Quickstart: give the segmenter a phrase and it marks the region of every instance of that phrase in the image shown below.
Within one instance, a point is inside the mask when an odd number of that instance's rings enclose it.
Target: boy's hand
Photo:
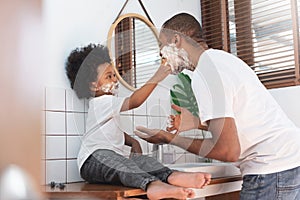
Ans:
[[[135,155],[141,155],[142,153],[142,149],[139,142],[136,140],[134,140],[133,144],[132,142],[130,157],[134,156]]]
[[[163,80],[171,73],[171,69],[170,65],[161,64],[160,66],[154,75],[149,81],[150,82],[158,83],[159,82]]]

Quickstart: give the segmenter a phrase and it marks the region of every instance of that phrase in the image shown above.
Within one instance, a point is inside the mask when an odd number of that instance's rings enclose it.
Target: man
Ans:
[[[173,65],[173,69],[184,68],[192,70],[192,88],[196,98],[199,109],[199,116],[195,117],[186,109],[173,105],[172,108],[182,113],[172,117],[172,125],[166,130],[171,131],[176,130],[176,134],[161,130],[147,129],[143,127],[137,127],[136,135],[149,142],[159,144],[165,143],[178,146],[198,155],[227,162],[235,162],[240,169],[243,177],[243,184],[241,194],[241,200],[300,199],[300,130],[291,122],[254,73],[242,60],[226,52],[219,50],[209,49],[202,34],[202,29],[198,21],[192,15],[182,13],[174,16],[164,23],[159,37],[162,56],[167,57],[167,64]],[[194,139],[177,135],[182,131],[196,128],[211,131],[212,139]],[[172,48],[174,53],[185,51],[188,57],[178,55],[175,63],[169,59],[175,56],[168,56]],[[180,67],[175,65],[186,65]],[[179,62],[180,59],[185,61]]]

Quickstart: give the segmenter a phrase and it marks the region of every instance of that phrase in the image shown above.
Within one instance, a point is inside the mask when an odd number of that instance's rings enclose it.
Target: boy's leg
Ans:
[[[158,178],[163,182],[178,186],[184,187],[201,188],[209,184],[211,179],[211,175],[207,173],[197,172],[184,172],[176,171],[172,170],[167,167],[166,167],[156,160],[154,158],[143,155],[139,156],[135,156],[131,158],[141,169],[150,174],[157,177]]]
[[[182,199],[193,198],[195,194],[193,190],[187,188],[179,187],[171,185],[164,183],[156,178],[156,177],[149,174],[140,169],[133,161],[113,152],[109,150],[99,150],[94,152],[90,158],[85,162],[81,169],[81,174],[84,179],[92,183],[101,183],[122,184],[125,186],[135,187],[140,188],[146,191],[147,188],[147,195],[149,199],[163,199],[167,198],[176,199]]]
[[[173,170],[165,166],[161,163],[155,159],[151,157],[144,155],[136,155],[131,158],[136,164],[139,168],[148,173],[156,177],[163,182],[167,183],[168,182],[167,180],[169,176],[169,175],[173,173]]]
[[[121,184],[125,186],[140,188],[146,190],[147,185],[151,182],[159,179],[147,173],[140,169],[133,161],[122,156],[112,151],[108,150],[97,150],[91,155],[81,168],[81,174],[82,178],[91,183],[102,183]]]

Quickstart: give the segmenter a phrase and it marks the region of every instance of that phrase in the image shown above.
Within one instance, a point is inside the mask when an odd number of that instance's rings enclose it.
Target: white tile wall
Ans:
[[[148,100],[147,101],[147,115],[152,116],[160,116],[160,108],[159,99],[150,99]]]
[[[59,88],[49,88],[49,87],[45,89],[46,96],[45,100],[46,104],[46,109],[49,110],[54,110],[61,111],[65,110],[65,89]]]
[[[129,135],[133,135],[134,127],[133,122],[134,118],[133,115],[129,115],[125,114],[127,115],[122,114],[120,117],[120,129],[124,132],[125,132]]]
[[[42,114],[44,116],[45,126],[41,131],[42,135],[43,151],[42,160],[46,183],[43,184],[49,184],[51,181],[67,183],[83,181],[79,174],[76,159],[81,143],[81,137],[85,131],[85,122],[88,106],[88,101],[79,100],[74,92],[70,89],[54,88],[45,88],[45,107]],[[167,117],[171,111],[170,104],[168,99],[157,99],[153,96],[140,107],[130,111],[122,112],[120,118],[120,128],[139,141],[142,147],[143,153],[147,155],[152,155],[152,149],[153,145],[148,143],[134,135],[135,126],[144,126],[150,128],[165,129]],[[160,144],[161,148],[160,152],[165,152],[165,155],[160,158],[163,163],[197,162],[199,158],[186,152],[185,150],[177,147]],[[197,137],[197,133],[193,132],[183,134],[193,137]]]
[[[64,136],[46,136],[46,159],[65,159],[66,157],[66,137]]]
[[[58,183],[61,182],[66,182],[66,160],[47,160],[46,163],[46,184],[48,184],[53,181]]]
[[[68,136],[67,139],[67,153],[66,157],[69,159],[76,159],[80,148],[81,142],[81,136]]]
[[[67,182],[69,183],[81,181],[85,181],[80,177],[77,165],[77,161],[75,160],[68,160],[67,163]]]
[[[66,90],[66,109],[67,111],[71,111],[84,112],[86,108],[85,109],[86,105],[84,100],[82,100],[78,99],[74,91],[72,90]]]
[[[147,127],[148,125],[147,116],[146,115],[144,116],[134,116],[134,127],[139,126],[143,126]]]
[[[84,112],[80,113],[76,113],[70,112],[72,113],[66,113],[66,117],[67,123],[66,121],[67,134],[70,135],[83,135],[83,134],[85,131],[85,114]]]
[[[139,107],[134,109],[133,112],[134,115],[147,115],[147,102],[145,102]]]
[[[56,112],[50,111],[46,111],[46,134],[64,135],[65,133],[66,128],[65,117],[65,112],[63,111],[54,111]]]

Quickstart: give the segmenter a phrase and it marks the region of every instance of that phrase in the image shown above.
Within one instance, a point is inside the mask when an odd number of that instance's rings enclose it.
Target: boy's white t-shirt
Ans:
[[[120,118],[120,111],[125,98],[122,98],[111,95],[102,95],[104,96],[97,97],[90,99],[89,103],[88,116],[86,122],[86,132],[82,138],[82,142],[80,150],[77,159],[79,170],[87,158],[95,151],[99,149],[105,149],[112,150],[119,154],[124,155],[125,145],[125,137],[119,122]]]
[[[250,174],[267,174],[282,171],[300,166],[300,129],[293,124],[267,90],[261,83],[253,71],[249,66],[235,56],[224,51],[219,50],[209,49],[200,56],[198,64],[192,75],[192,88],[198,103],[200,120],[205,125],[208,120],[225,117],[229,117],[234,118],[237,128],[241,149],[241,154],[237,166],[240,168],[243,175]]]

